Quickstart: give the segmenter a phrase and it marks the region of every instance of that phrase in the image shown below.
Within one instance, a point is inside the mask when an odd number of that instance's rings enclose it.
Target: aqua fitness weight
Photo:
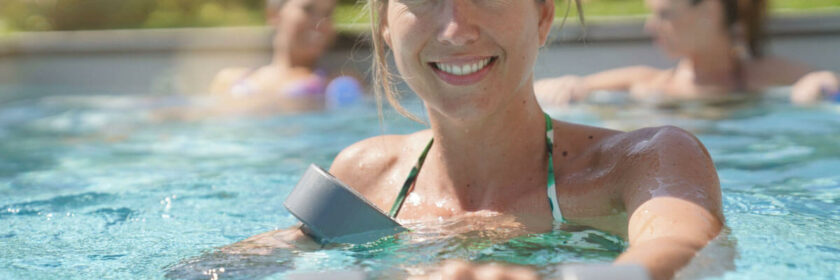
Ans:
[[[313,164],[305,172],[296,186],[284,202],[284,206],[303,223],[301,230],[320,244],[335,243],[349,243],[358,244],[368,242],[406,230],[397,222],[383,213],[355,191],[348,187],[326,171]]]

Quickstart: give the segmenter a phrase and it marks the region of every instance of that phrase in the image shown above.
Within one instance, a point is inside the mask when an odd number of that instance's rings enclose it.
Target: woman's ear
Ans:
[[[538,3],[539,13],[538,30],[539,34],[540,46],[544,46],[546,44],[548,36],[551,30],[553,24],[555,13],[555,5],[553,0],[546,0],[539,4]]]
[[[381,31],[381,35],[384,41],[389,48],[391,48],[391,43],[390,30],[386,19],[382,18],[380,21]]]

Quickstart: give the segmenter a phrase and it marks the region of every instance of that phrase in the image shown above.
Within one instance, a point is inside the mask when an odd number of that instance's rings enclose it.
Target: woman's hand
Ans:
[[[321,245],[316,242],[311,238],[302,232],[298,226],[286,229],[278,230],[262,233],[241,241],[222,248],[222,252],[233,254],[261,254],[266,255],[270,254],[276,249],[291,249],[314,250],[321,248]]]
[[[541,279],[534,271],[524,267],[518,267],[495,264],[472,264],[464,261],[456,260],[450,260],[443,263],[438,270],[427,275],[410,278],[413,279],[427,279],[431,280],[446,279],[456,279],[460,280],[479,279],[499,279],[526,280]]]
[[[533,271],[525,267],[510,266],[495,264],[471,264],[467,262],[455,260],[450,260],[441,265],[439,270],[424,276],[412,278],[413,279],[428,279],[432,280],[443,279],[502,279],[523,280],[540,279],[540,276]],[[637,265],[615,264],[602,263],[598,264],[579,264],[563,265],[560,269],[561,279],[595,280],[610,279],[641,280],[646,280],[650,279],[648,272],[641,266]]]
[[[799,79],[794,85],[792,89],[791,100],[794,104],[804,105],[816,103],[822,99],[824,95],[840,93],[840,77],[835,73],[828,71],[821,71],[819,72],[813,72],[806,75]]]
[[[558,106],[565,106],[583,100],[588,96],[589,92],[586,87],[582,77],[576,76],[565,76],[557,78],[538,80],[534,86],[537,97],[540,102],[544,104]]]

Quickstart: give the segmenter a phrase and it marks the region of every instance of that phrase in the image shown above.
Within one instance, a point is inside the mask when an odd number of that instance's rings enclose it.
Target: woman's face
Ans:
[[[724,26],[723,13],[719,0],[704,0],[699,3],[692,5],[689,0],[646,0],[646,4],[650,12],[645,24],[646,31],[652,35],[656,44],[660,46],[668,55],[675,58],[687,56],[705,48],[709,42],[717,36],[726,36],[726,30]]]
[[[533,68],[539,47],[544,44],[553,19],[553,1],[539,2],[531,0],[388,0],[383,23],[382,35],[392,51],[400,74],[407,83],[425,102],[429,108],[450,116],[463,119],[481,112],[488,112],[511,100],[519,92],[532,89]]]
[[[271,16],[269,23],[276,28],[278,34],[281,38],[280,42],[294,57],[314,60],[321,56],[331,44],[335,34],[331,17],[337,0],[288,0],[281,9]]]

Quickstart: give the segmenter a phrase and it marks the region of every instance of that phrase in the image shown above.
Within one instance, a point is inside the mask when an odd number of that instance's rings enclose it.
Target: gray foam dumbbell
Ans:
[[[344,243],[359,244],[374,241],[385,236],[395,234],[407,230],[390,217],[386,215],[356,192],[341,182],[326,171],[313,164],[309,167],[293,190],[284,202],[284,206],[303,223],[302,230],[318,242],[322,244],[333,243]]]

